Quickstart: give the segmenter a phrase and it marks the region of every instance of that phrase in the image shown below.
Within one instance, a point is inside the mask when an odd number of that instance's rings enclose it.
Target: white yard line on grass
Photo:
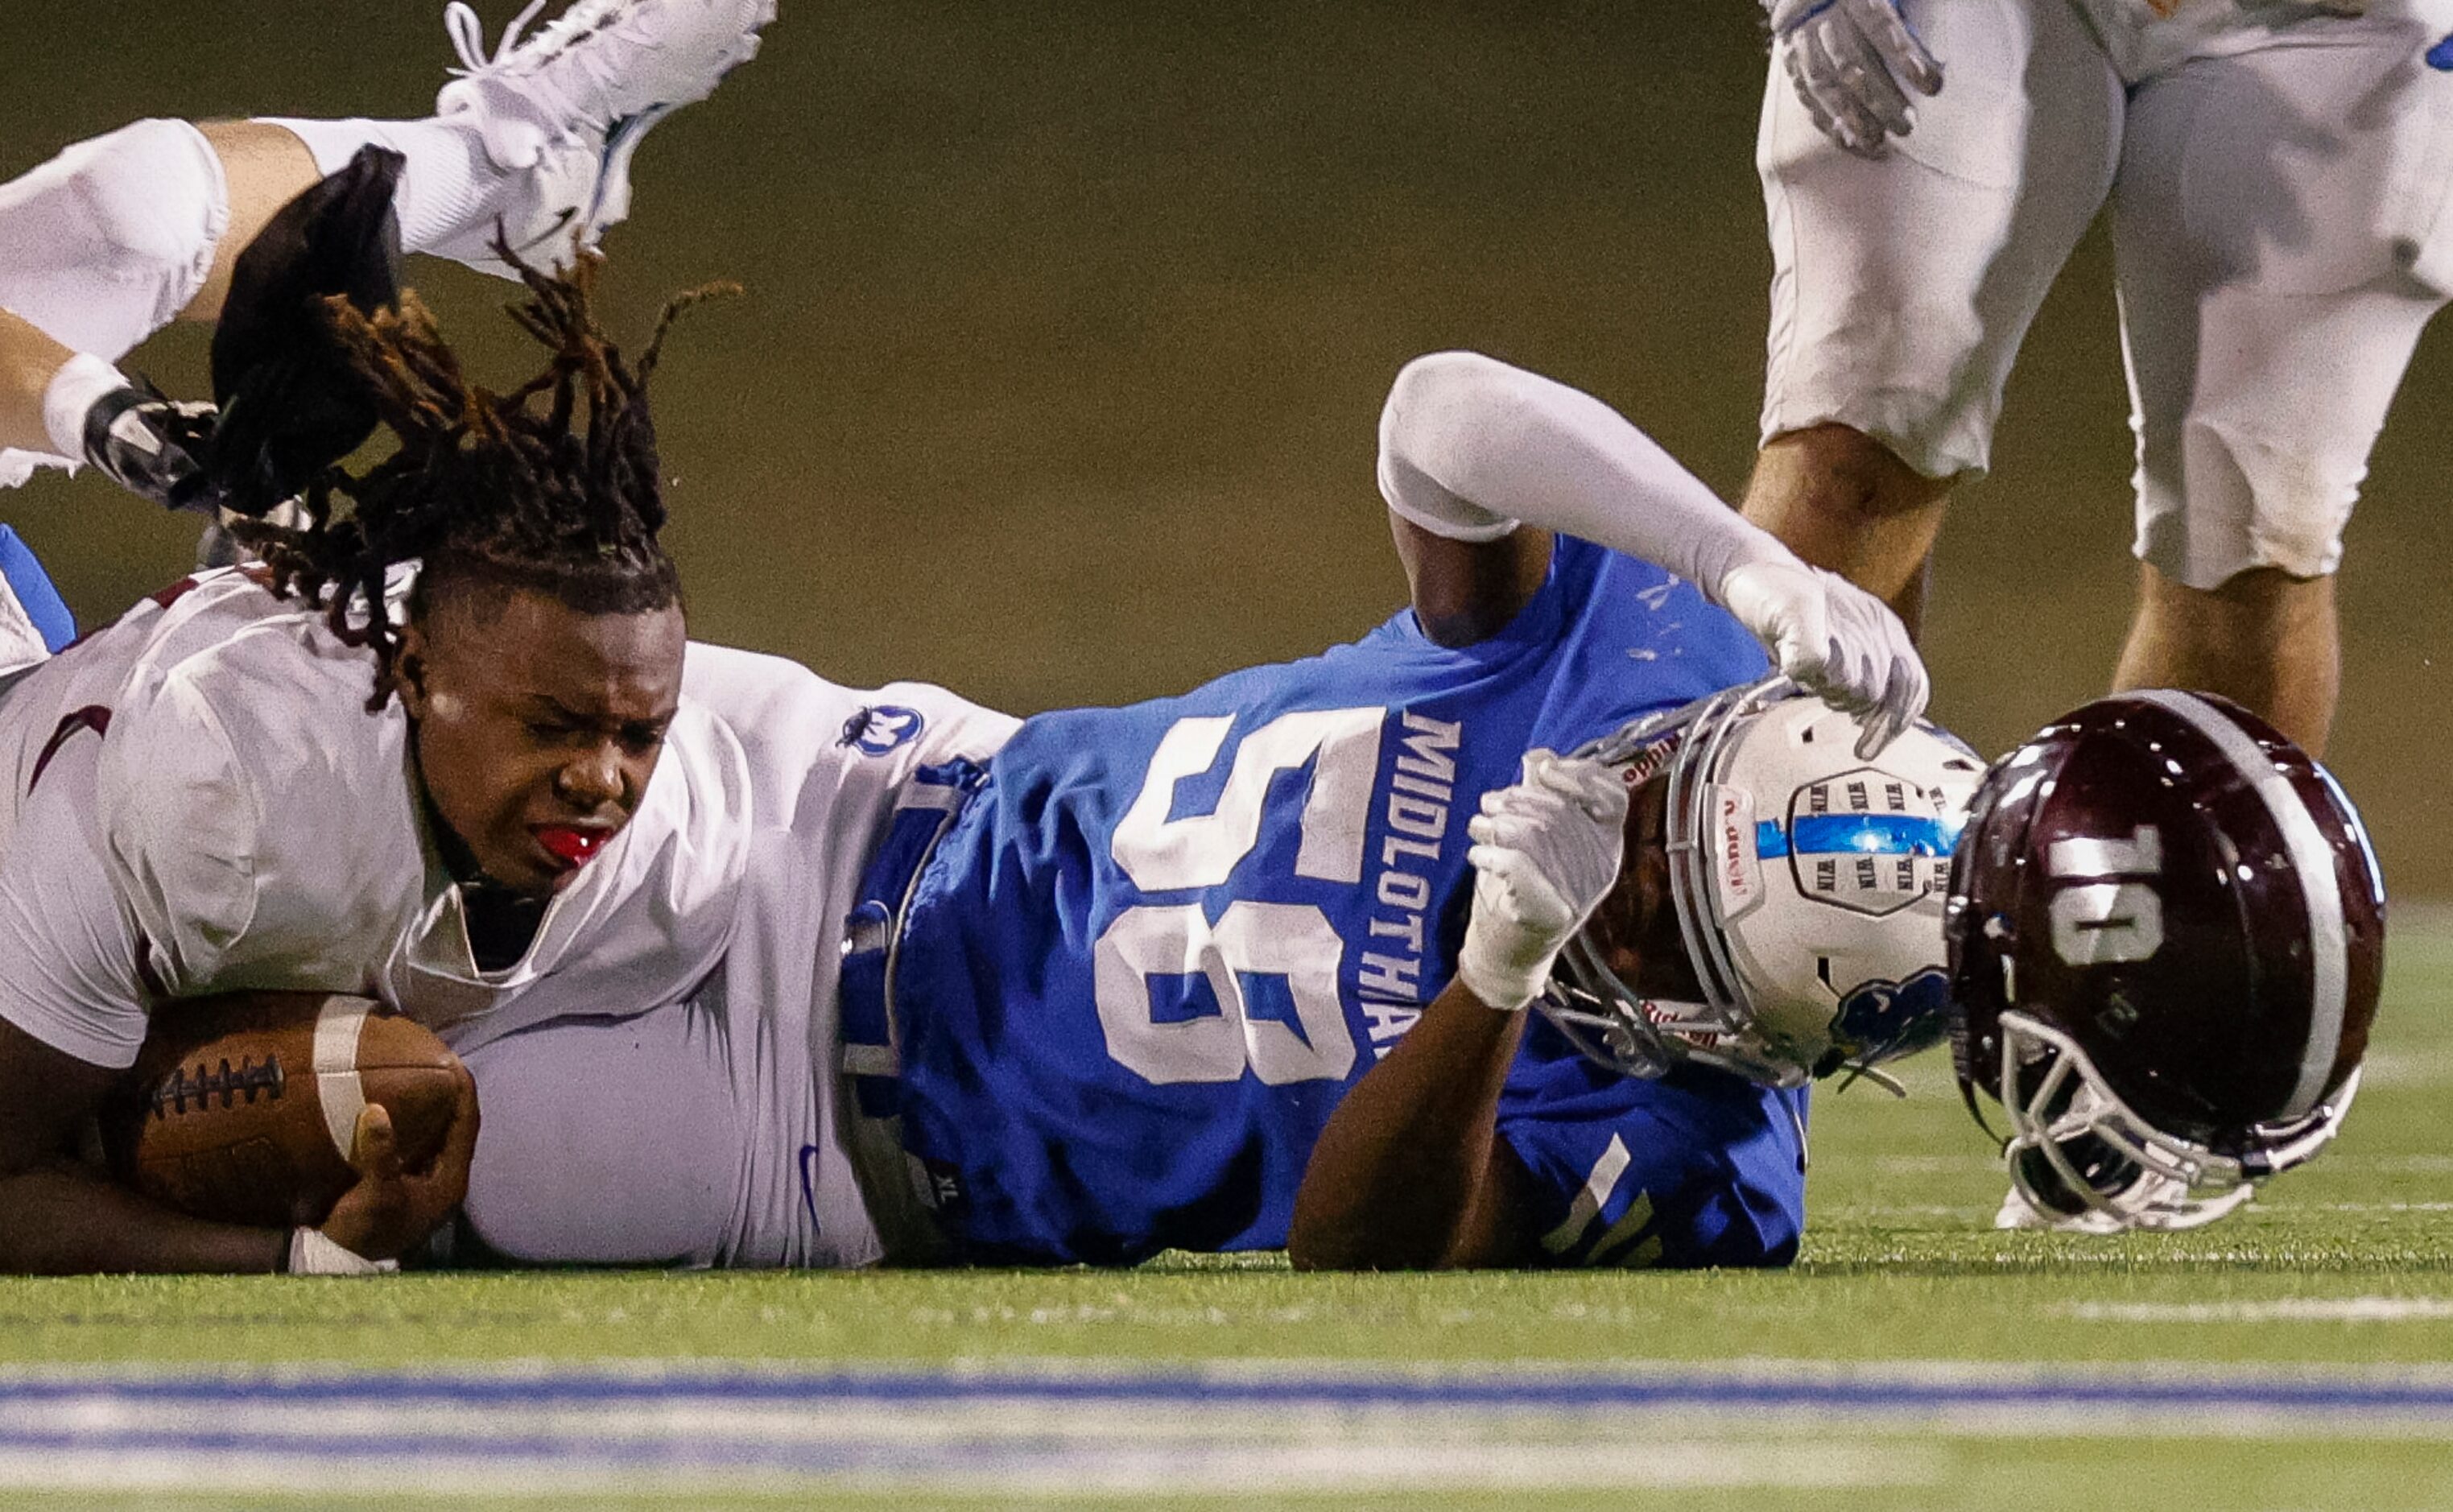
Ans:
[[[2382,1049],[2369,1051],[2363,1062],[2363,1089],[2388,1087],[2399,1089],[2441,1086],[2453,1083],[2453,1052],[2438,1049],[2412,1051]]]
[[[2453,1175],[2453,1154],[2422,1153],[2391,1155],[2367,1155],[2356,1153],[2340,1153],[2327,1155],[2323,1167],[2336,1171],[2358,1170],[2389,1174]]]
[[[2279,1206],[2286,1205],[2299,1210],[2344,1213],[2403,1213],[2453,1211],[2453,1202],[2389,1202],[2382,1203],[2338,1202],[2336,1203],[2273,1204]]]
[[[2059,1315],[2087,1322],[2213,1323],[2285,1322],[2350,1323],[2399,1323],[2453,1319],[2453,1299],[2420,1297],[2360,1296],[2344,1298],[2284,1299],[2260,1302],[2175,1303],[2077,1303],[2051,1309]]]
[[[1716,1368],[1632,1363],[1612,1372],[1530,1363],[1471,1370],[1259,1363],[1127,1369],[1079,1362],[871,1370],[606,1363],[438,1373],[202,1374],[44,1370],[0,1374],[0,1488],[384,1489],[414,1463],[418,1485],[504,1495],[771,1485],[985,1492],[1041,1501],[1092,1491],[1265,1496],[1292,1489],[1398,1490],[1437,1485],[1500,1489],[1906,1484],[1937,1473],[1935,1436],[2292,1437],[2318,1441],[2385,1437],[2453,1440],[2453,1371],[2230,1369],[2167,1364],[2055,1369],[1967,1362],[1755,1362]]]
[[[1290,1442],[1280,1437],[1202,1444],[1091,1442],[1074,1436],[1030,1442],[953,1434],[924,1452],[886,1451],[857,1442],[868,1423],[829,1423],[839,1453],[800,1456],[675,1456],[666,1461],[609,1463],[603,1453],[456,1455],[449,1451],[325,1456],[164,1445],[130,1452],[0,1453],[0,1487],[107,1490],[215,1488],[219,1492],[285,1491],[380,1494],[413,1485],[428,1493],[511,1496],[681,1493],[823,1486],[840,1494],[868,1488],[884,1498],[923,1488],[1065,1503],[1090,1495],[1247,1496],[1437,1489],[1519,1490],[1882,1487],[1931,1482],[1940,1469],[1930,1451],[1830,1441],[1736,1442],[1721,1439],[1553,1443],[1390,1442]]]
[[[1980,1153],[1941,1155],[1925,1154],[1909,1155],[1888,1154],[1873,1156],[1870,1163],[1876,1170],[1885,1174],[1901,1175],[1957,1174],[1968,1172],[1987,1172],[1998,1168],[2000,1163]]]

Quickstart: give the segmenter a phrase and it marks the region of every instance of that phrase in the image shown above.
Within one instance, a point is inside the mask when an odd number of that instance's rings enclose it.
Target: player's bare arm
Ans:
[[[1305,1268],[1417,1268],[1502,1264],[1522,1259],[1533,1246],[1518,1199],[1522,1172],[1496,1128],[1500,1094],[1523,1034],[1524,1011],[1545,989],[1560,950],[1619,885],[1629,800],[1617,768],[1535,750],[1525,758],[1523,782],[1488,794],[1468,827],[1476,879],[1471,917],[1455,976],[1396,1049],[1357,1083],[1321,1135],[1297,1195],[1288,1252]]]
[[[272,1272],[280,1268],[289,1238],[287,1231],[209,1224],[182,1217],[108,1181],[77,1158],[80,1130],[93,1116],[116,1074],[44,1044],[14,1025],[0,1021],[0,1268],[11,1273],[78,1273],[101,1271]]]
[[[1450,982],[1391,1054],[1363,1078],[1342,1103],[1314,1148],[1298,1194],[1287,1248],[1298,1269],[1422,1269],[1504,1265],[1521,1262],[1528,1248],[1520,1213],[1521,1166],[1495,1128],[1500,1092],[1523,1037],[1524,1014],[1494,1009],[1459,982]]]

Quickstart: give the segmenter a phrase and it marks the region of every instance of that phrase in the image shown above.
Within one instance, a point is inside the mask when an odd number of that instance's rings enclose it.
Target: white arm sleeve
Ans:
[[[1598,399],[1559,383],[1478,354],[1452,350],[1416,358],[1398,374],[1381,418],[1378,478],[1390,509],[1434,534],[1466,541],[1496,540],[1526,522],[1649,561],[1694,584],[1717,604],[1723,580],[1733,567],[1767,560],[1794,560],[1778,540],[1747,522],[1647,436]]]
[[[132,924],[117,901],[104,859],[93,794],[95,759],[102,741],[82,733],[60,746],[22,807],[6,854],[0,857],[0,1017],[45,1044],[87,1063],[115,1069],[132,1065],[146,1032]]]

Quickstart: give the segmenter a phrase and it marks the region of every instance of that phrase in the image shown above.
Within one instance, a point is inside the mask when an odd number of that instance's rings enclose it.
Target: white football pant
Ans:
[[[2359,18],[2296,0],[2253,7],[2199,0],[2164,20],[2143,0],[1903,0],[1903,9],[1944,63],[1948,83],[1884,160],[1852,157],[1821,135],[1775,67],[1757,149],[1775,264],[1763,437],[1838,423],[1881,440],[1919,473],[1941,478],[1983,473],[2008,368],[2046,289],[2100,208],[2109,202],[2138,450],[2136,553],[2180,583],[2209,589],[2244,569],[2271,566],[2300,578],[2332,572],[2373,442],[2423,326],[2453,289],[2453,76],[2424,68],[2423,51],[2453,27],[2453,0],[2373,0]]]

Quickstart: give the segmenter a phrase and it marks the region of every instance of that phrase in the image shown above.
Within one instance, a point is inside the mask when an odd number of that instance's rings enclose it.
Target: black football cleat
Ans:
[[[214,405],[171,400],[158,393],[130,387],[110,392],[88,411],[85,423],[85,451],[89,462],[126,489],[170,508],[210,512],[215,507],[215,487],[207,474],[206,460],[212,446],[217,414]]]

